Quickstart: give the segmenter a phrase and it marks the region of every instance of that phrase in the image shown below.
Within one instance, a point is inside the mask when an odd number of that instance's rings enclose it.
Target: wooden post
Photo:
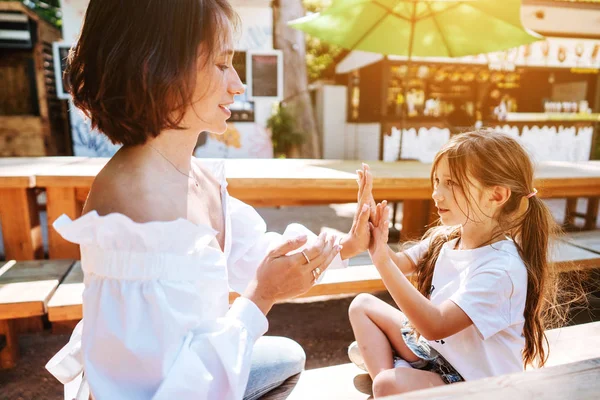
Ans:
[[[432,200],[403,200],[403,212],[401,238],[402,241],[415,240],[419,239],[425,232],[432,218]]]
[[[46,189],[47,197],[47,215],[48,219],[49,259],[80,259],[79,246],[64,239],[52,228],[52,223],[64,213],[72,219],[76,219],[80,216],[81,212],[77,204],[76,193],[76,188],[72,187],[49,187]]]
[[[16,361],[18,358],[19,351],[18,344],[18,340],[16,332],[14,325],[14,320],[0,320],[0,335],[5,335],[6,345],[0,352],[0,369],[12,368],[16,365]]]
[[[588,198],[588,202],[584,228],[586,230],[593,230],[596,228],[599,208],[599,202],[600,198],[595,197]]]
[[[578,198],[569,197],[566,202],[564,222],[563,223],[566,229],[572,229],[575,225],[575,219],[577,211],[577,206]]]
[[[44,255],[39,217],[34,189],[26,188],[2,188],[0,191],[0,220],[2,227],[5,255],[5,259],[26,260],[41,259]]]

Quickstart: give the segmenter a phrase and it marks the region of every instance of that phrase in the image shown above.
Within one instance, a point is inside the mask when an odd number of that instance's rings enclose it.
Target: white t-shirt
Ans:
[[[447,338],[437,341],[428,341],[467,381],[482,378],[523,371],[522,351],[525,345],[525,339],[523,335],[524,317],[527,289],[527,270],[513,241],[505,240],[480,248],[469,250],[454,250],[458,238],[444,244],[437,260],[433,277],[430,297],[433,304],[438,305],[449,299],[461,308],[473,321],[473,325]],[[429,244],[428,238],[404,252],[415,262],[423,256]]]

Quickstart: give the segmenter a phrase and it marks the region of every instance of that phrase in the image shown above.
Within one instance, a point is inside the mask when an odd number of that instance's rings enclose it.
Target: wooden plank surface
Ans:
[[[50,170],[57,167],[71,163],[75,163],[83,161],[86,157],[6,157],[0,159],[0,188],[30,188],[36,186],[35,175]]]
[[[560,240],[555,243],[553,251],[552,261],[557,264],[557,270],[560,272],[567,272],[573,270],[582,270],[598,268],[600,267],[600,253],[594,253],[585,249],[576,246],[564,241]],[[567,238],[571,236],[569,235],[564,237]]]
[[[318,204],[356,201],[356,183],[355,171],[360,168],[361,162],[356,161],[293,159],[225,159],[230,194],[253,204],[289,205],[294,204]],[[540,163],[537,167],[535,184],[542,197],[593,196],[600,196],[600,162],[596,161],[578,162],[550,162]],[[374,176],[374,194],[377,199],[392,201],[409,199],[430,200],[431,190],[429,179],[431,164],[408,161],[391,163],[374,161],[369,163]],[[107,162],[107,158],[87,158],[71,164],[47,169],[36,176],[36,180],[39,186],[90,187],[95,176]]]
[[[600,357],[600,321],[590,323],[575,325],[559,329],[545,331],[550,345],[550,351],[548,360],[546,364],[547,367],[555,366],[588,359]]]
[[[597,399],[600,392],[600,358],[588,360],[517,374],[508,375],[451,385],[415,392],[399,396],[389,396],[388,400],[426,400],[443,398],[448,399],[481,399],[484,393],[486,400],[529,400],[533,399],[556,400],[570,399],[569,400]]]
[[[0,278],[0,319],[12,319],[43,315],[46,311],[46,306],[50,298],[69,269],[73,262],[69,260],[42,260],[11,263],[8,268],[2,268]]]
[[[582,232],[570,233],[569,235],[565,236],[563,240],[573,245],[587,250],[593,252],[600,254],[600,231],[590,231],[588,232]]]
[[[568,398],[572,400],[598,398],[589,394],[597,393],[600,388],[600,347],[596,344],[600,341],[600,322],[596,322],[547,331],[551,348],[550,357],[545,368],[518,374],[508,375],[460,384],[455,384],[394,397],[388,399],[437,399],[441,398],[508,399],[516,398],[525,400],[553,398],[558,399]],[[303,372],[299,378],[288,380],[281,388],[266,395],[262,400],[293,400],[300,399],[323,400],[330,399],[363,400],[371,399],[371,380],[367,373],[350,363],[330,367],[315,369]],[[552,393],[554,379],[560,379],[560,386],[564,388],[559,397],[547,397],[548,393],[544,392],[546,385]],[[586,390],[588,378],[599,382],[592,389],[596,392]],[[496,391],[511,390],[507,393],[502,391],[502,396],[496,396]],[[574,342],[580,343],[575,351],[572,351]],[[517,397],[520,392],[526,393],[527,397]],[[534,390],[528,391],[529,384]],[[574,363],[582,363],[573,368]]]
[[[48,319],[51,321],[59,321],[80,320],[82,317],[82,297],[84,288],[83,277],[83,272],[81,268],[81,261],[76,261],[73,266],[48,303]]]
[[[355,202],[357,193],[356,172],[361,166],[361,162],[356,161],[293,159],[225,159],[229,194],[253,206],[305,205]],[[375,161],[370,163],[374,178],[374,195],[376,200],[405,201],[402,237],[409,238],[421,235],[430,219],[428,204],[431,196],[430,173],[431,164],[409,161],[391,163]],[[49,217],[51,222],[64,212],[75,218],[81,211],[81,200],[85,198],[94,178],[107,162],[107,158],[87,158],[68,164],[48,168],[36,175],[35,179],[38,186],[47,188]],[[541,163],[538,167],[536,185],[542,197],[600,196],[600,162],[589,161],[580,163]],[[76,246],[66,243],[51,229],[50,236],[50,258],[68,258],[77,257]],[[59,189],[66,189],[54,197],[51,192],[58,193]]]

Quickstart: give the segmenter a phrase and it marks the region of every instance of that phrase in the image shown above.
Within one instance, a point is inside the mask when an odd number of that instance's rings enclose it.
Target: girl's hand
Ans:
[[[376,210],[377,220],[373,222],[370,222],[371,240],[369,247],[369,253],[372,260],[375,264],[389,258],[388,248],[389,222],[389,210],[387,206],[387,201],[384,201],[376,206]]]
[[[373,219],[375,215],[375,202],[372,195],[373,179],[372,175],[367,164],[363,163],[362,170],[357,170],[358,179],[357,180],[358,185],[357,208],[354,218],[353,224],[350,231],[342,240],[343,249],[341,255],[342,259],[348,259],[368,249],[370,238],[370,231],[368,223],[369,219]]]

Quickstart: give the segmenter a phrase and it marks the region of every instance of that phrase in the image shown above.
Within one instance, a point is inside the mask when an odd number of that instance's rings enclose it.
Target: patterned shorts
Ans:
[[[431,347],[423,337],[418,338],[411,328],[406,326],[402,328],[402,334],[407,347],[416,355],[421,359],[414,362],[408,362],[412,367],[418,369],[432,372],[438,374],[446,384],[457,383],[465,380],[456,370],[441,354]]]

